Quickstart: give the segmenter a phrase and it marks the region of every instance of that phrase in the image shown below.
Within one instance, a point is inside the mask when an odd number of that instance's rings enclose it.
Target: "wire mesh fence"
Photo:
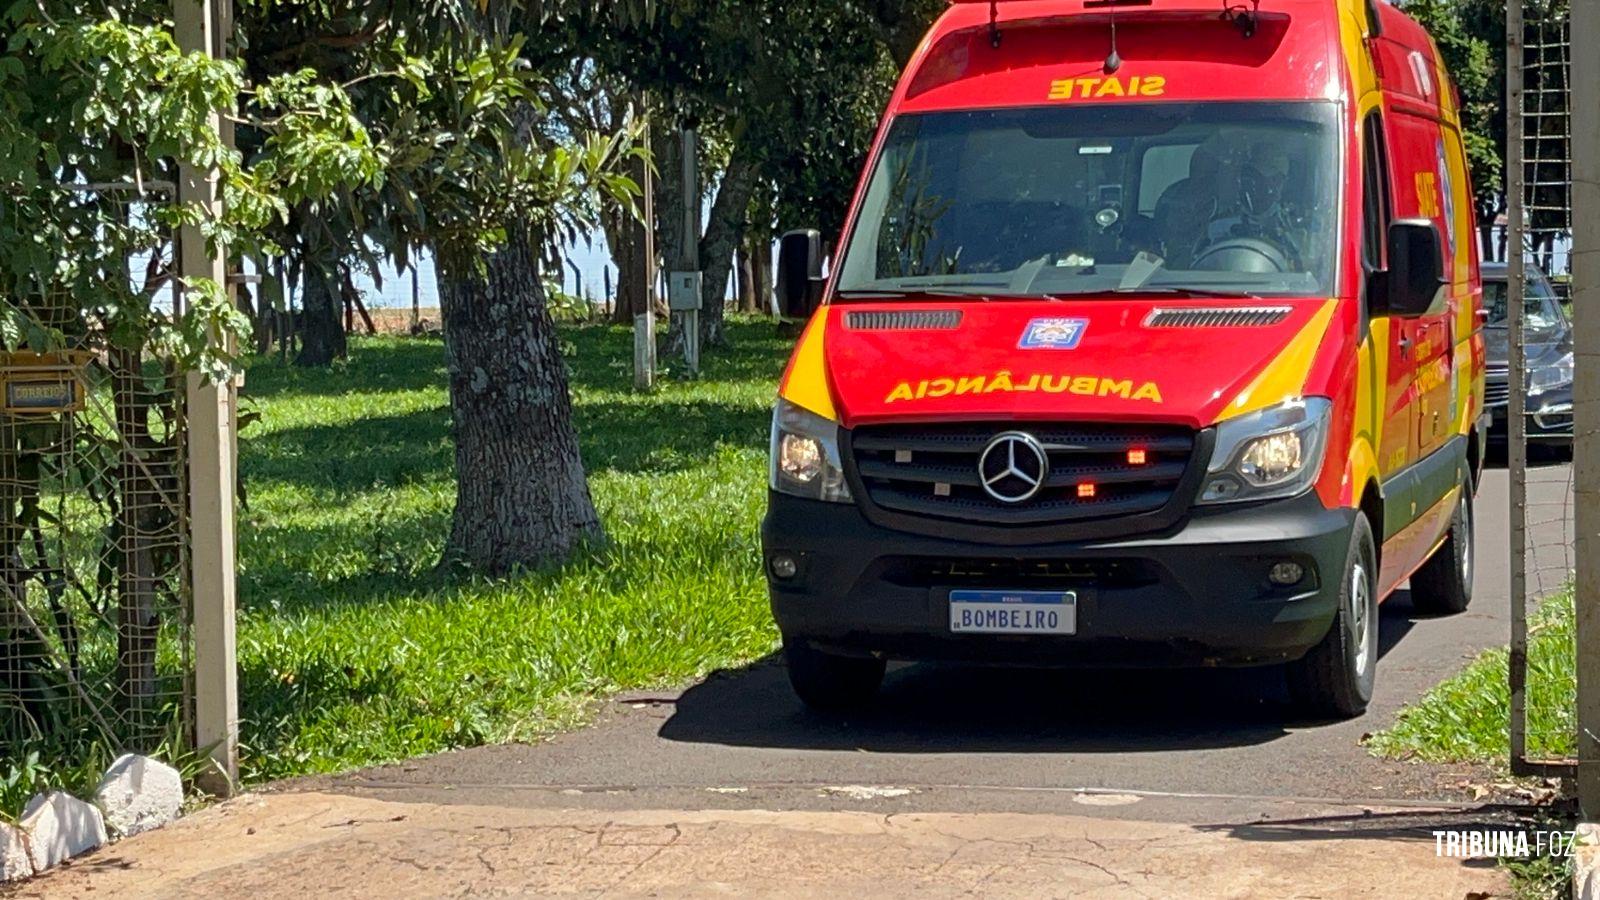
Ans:
[[[121,751],[181,753],[190,745],[191,655],[184,392],[183,376],[144,348],[109,339],[116,322],[83,315],[58,295],[28,301],[32,315],[64,334],[68,350],[0,352],[0,766],[36,753],[45,767],[58,770],[100,766]],[[128,305],[158,317],[171,311],[149,301],[170,283],[170,248],[156,243],[102,276],[128,294]],[[111,198],[137,219],[144,199]]]
[[[1504,367],[1504,420],[1511,496],[1512,644],[1510,664],[1512,769],[1533,775],[1567,772],[1576,734],[1576,697],[1563,686],[1559,661],[1575,658],[1571,625],[1555,615],[1560,600],[1541,610],[1541,602],[1569,591],[1574,567],[1574,482],[1571,464],[1573,351],[1566,287],[1571,276],[1571,35],[1568,0],[1525,0],[1508,6],[1509,79],[1512,102],[1508,131],[1507,242],[1507,278],[1503,292],[1486,282],[1492,322],[1507,331],[1508,361]]]

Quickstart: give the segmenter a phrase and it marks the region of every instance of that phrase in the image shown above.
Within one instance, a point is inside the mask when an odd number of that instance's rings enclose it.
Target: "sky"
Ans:
[[[563,274],[562,284],[566,292],[576,294],[580,278],[589,297],[600,299],[605,281],[605,272],[609,271],[613,285],[616,279],[616,268],[611,262],[603,235],[595,234],[590,244],[581,245],[569,254],[571,263]],[[363,271],[357,273],[354,282],[369,308],[409,308],[412,300],[412,287],[409,273],[401,273],[386,265],[380,273],[381,283]],[[417,262],[420,305],[425,308],[438,306],[436,275],[431,256],[418,254]]]

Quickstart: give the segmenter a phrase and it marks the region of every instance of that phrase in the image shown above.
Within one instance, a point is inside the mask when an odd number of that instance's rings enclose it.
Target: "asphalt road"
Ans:
[[[1365,716],[1346,722],[1304,722],[1289,708],[1280,672],[1274,669],[1164,672],[1047,671],[923,665],[893,667],[874,708],[847,720],[810,715],[790,693],[780,662],[770,659],[713,676],[680,692],[626,696],[607,703],[593,726],[540,743],[480,748],[294,785],[420,802],[562,807],[827,809],[872,806],[928,811],[1055,811],[1186,822],[1316,819],[1315,829],[1345,819],[1389,827],[1416,827],[1416,822],[1381,824],[1355,807],[1409,807],[1470,806],[1470,786],[1489,777],[1482,769],[1375,760],[1359,744],[1364,734],[1390,724],[1398,710],[1485,648],[1507,643],[1509,631],[1508,478],[1504,468],[1490,468],[1478,497],[1478,560],[1473,607],[1465,614],[1437,619],[1415,614],[1404,591],[1383,604],[1377,694]],[[1559,586],[1570,561],[1569,466],[1548,464],[1530,475],[1529,514],[1536,567],[1530,590]]]

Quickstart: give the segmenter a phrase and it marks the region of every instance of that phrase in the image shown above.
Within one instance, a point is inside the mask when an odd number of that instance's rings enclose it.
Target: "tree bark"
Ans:
[[[495,575],[560,559],[581,545],[603,537],[587,484],[573,421],[567,375],[540,279],[536,240],[524,223],[511,226],[507,243],[487,261],[486,276],[470,268],[441,270],[440,287],[455,443],[457,498],[444,562]]]
[[[750,202],[756,185],[760,167],[753,141],[740,141],[735,147],[720,182],[699,248],[703,277],[702,287],[701,334],[702,346],[725,346],[724,321],[725,299],[735,252],[741,241],[746,227]]]
[[[309,257],[303,263],[304,285],[302,295],[301,349],[296,359],[296,364],[303,367],[317,367],[326,366],[347,354],[346,334],[341,318],[343,303],[335,269],[321,260]]]
[[[754,313],[757,309],[757,292],[754,282],[755,270],[752,254],[751,240],[748,235],[741,242],[736,254],[737,294],[738,307],[741,312],[747,314]]]
[[[621,210],[613,209],[603,216],[603,226],[606,240],[618,273],[611,319],[614,324],[631,325],[635,316],[647,311],[650,293],[649,270],[644,252],[647,224]],[[637,161],[631,174],[639,183],[643,183],[643,161]]]
[[[756,301],[755,313],[772,316],[772,307],[774,292],[773,278],[772,235],[764,228],[752,238],[752,265],[754,272],[753,282]]]
[[[683,235],[683,203],[688,202],[678,184],[670,176],[659,179],[662,190],[658,191],[660,216],[659,242],[664,260],[681,259],[683,240],[697,240],[702,273],[701,344],[703,348],[725,346],[724,321],[725,298],[735,250],[744,233],[750,201],[760,173],[754,143],[742,141],[735,146],[726,170],[722,173],[703,236]],[[681,316],[673,315],[664,353],[678,353],[682,347]],[[672,141],[663,141],[669,152],[658,155],[658,168],[662,171],[677,171],[679,154]]]
[[[684,198],[681,178],[676,175],[681,169],[681,147],[676,129],[667,127],[659,120],[653,127],[652,146],[658,177],[655,178],[656,250],[665,270],[671,271],[684,256]]]

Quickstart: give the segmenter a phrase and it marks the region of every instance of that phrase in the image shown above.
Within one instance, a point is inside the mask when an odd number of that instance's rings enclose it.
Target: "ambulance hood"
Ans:
[[[825,306],[802,341],[821,339],[824,374],[792,370],[784,395],[793,397],[794,380],[825,374],[834,413],[845,426],[893,421],[985,419],[1061,419],[1174,422],[1202,428],[1224,418],[1300,394],[1335,305],[1332,300],[1208,300],[1119,298],[1088,300],[853,303]]]

